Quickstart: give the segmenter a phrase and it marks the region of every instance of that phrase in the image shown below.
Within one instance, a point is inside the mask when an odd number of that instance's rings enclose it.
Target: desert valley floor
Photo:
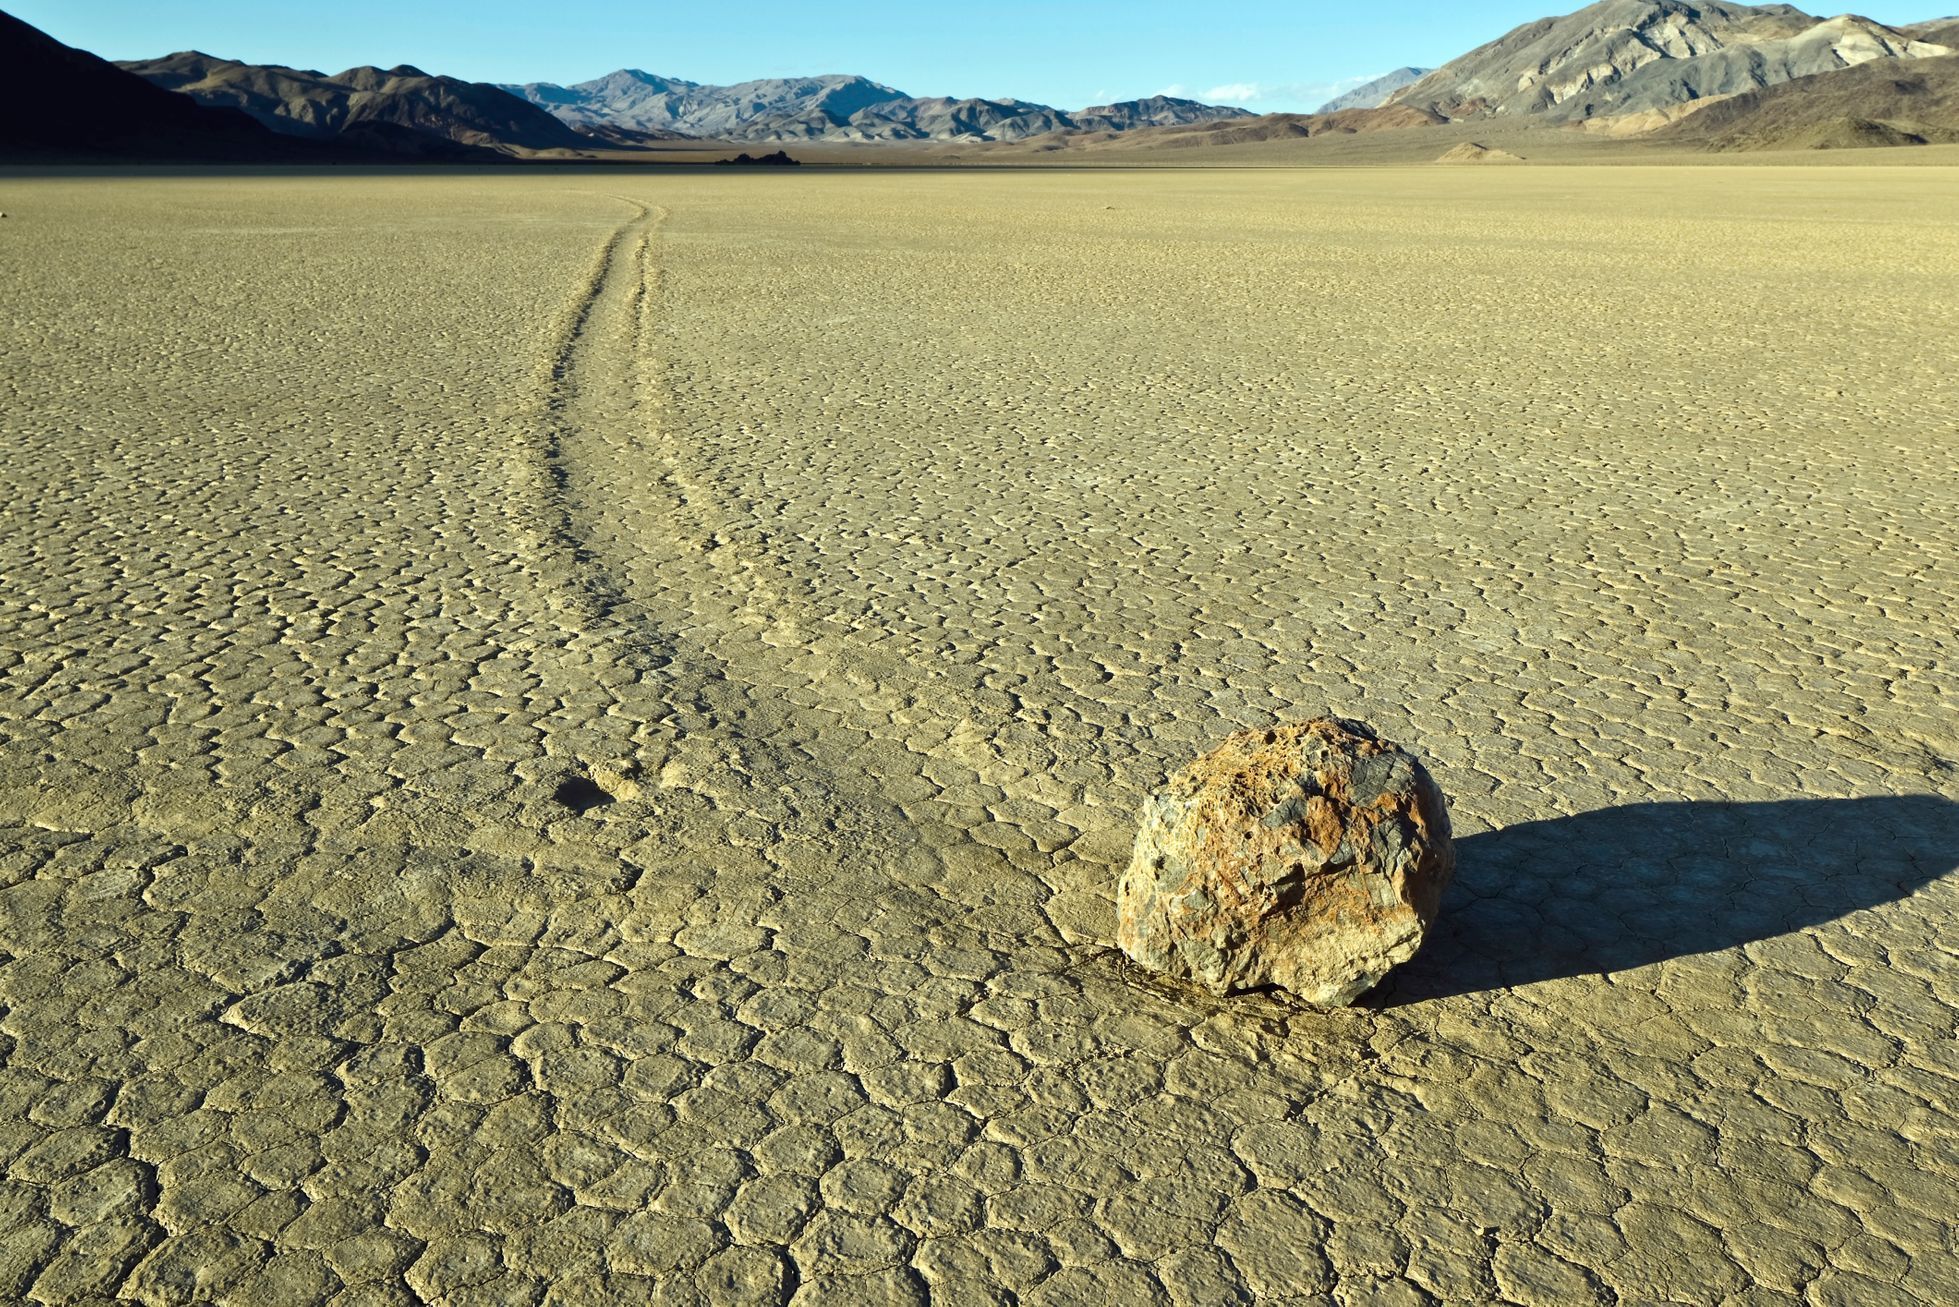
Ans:
[[[1959,169],[1831,166],[739,175],[635,171],[0,177],[0,519],[0,1299],[161,1303],[1082,1302],[1950,1303],[1959,1300],[1959,945],[1959,375]],[[1317,1012],[1268,993],[1217,1001],[1137,974],[1112,947],[1112,889],[1144,794],[1229,730],[1328,711],[1365,720],[1430,761],[1458,827],[1459,875],[1427,949],[1359,1007]]]

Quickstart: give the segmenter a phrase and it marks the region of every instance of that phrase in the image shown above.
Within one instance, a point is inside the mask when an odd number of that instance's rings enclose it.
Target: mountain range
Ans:
[[[593,142],[550,114],[490,86],[429,74],[406,64],[385,70],[363,65],[334,75],[276,65],[252,65],[188,50],[155,60],[121,61],[116,65],[156,86],[184,94],[203,106],[238,110],[275,133],[312,140],[344,142],[391,150],[427,138],[492,149],[579,150],[590,148]]]
[[[1524,129],[1641,137],[1659,145],[1704,150],[1890,145],[1959,141],[1959,17],[1889,27],[1852,14],[1820,19],[1785,3],[1747,5],[1718,0],[1601,0],[1574,12],[1525,24],[1433,70],[1404,67],[1337,97],[1317,115],[1268,114],[1162,95],[1069,111],[1015,99],[917,97],[857,75],[765,79],[718,87],[626,69],[584,83],[491,85],[430,74],[410,66],[352,68],[340,73],[244,63],[194,51],[113,65],[0,13],[0,155],[16,158],[140,158],[231,161],[480,160],[588,157],[660,149],[715,153],[717,141],[916,143],[1047,154],[1112,149],[1183,150],[1484,122]]]
[[[1016,99],[914,97],[860,76],[842,75],[757,80],[724,86],[706,85],[625,68],[592,80],[567,86],[547,82],[503,85],[502,89],[576,126],[605,125],[641,131],[662,131],[727,141],[1012,141],[1056,131],[1114,131],[1254,116],[1246,110],[1161,95],[1070,112]]]

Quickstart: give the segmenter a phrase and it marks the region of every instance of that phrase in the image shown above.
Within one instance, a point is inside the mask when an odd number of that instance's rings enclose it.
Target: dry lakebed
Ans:
[[[1873,1304],[1959,1302],[1959,969],[1959,169],[1836,166],[1012,172],[176,172],[0,176],[0,1109],[0,1299],[52,1303],[1155,1302]],[[1114,948],[1114,891],[1145,795],[1231,732],[1324,712],[1367,722],[1421,756],[1450,802],[1457,868],[1426,946],[1353,1006],[1316,1008],[1267,991],[1219,997],[1143,973]]]

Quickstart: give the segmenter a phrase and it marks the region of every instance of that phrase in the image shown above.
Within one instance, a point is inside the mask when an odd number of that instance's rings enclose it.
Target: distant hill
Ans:
[[[820,112],[762,121],[750,133],[751,139],[819,139],[873,141],[933,140],[1015,140],[1068,128],[1066,118],[1046,106],[1014,100],[956,99],[944,97],[906,98],[860,109],[839,125]]]
[[[1325,114],[1269,114],[1241,121],[1183,126],[1149,134],[1156,140],[1179,148],[1334,135],[1350,135],[1443,125],[1448,120],[1431,111],[1408,106],[1386,106],[1372,109],[1347,109]]]
[[[912,96],[854,74],[768,79],[715,87],[626,68],[597,79],[567,86],[550,83],[510,84],[501,88],[577,127],[605,126],[636,131],[659,131],[729,141],[1012,141],[1058,131],[1113,131],[1251,116],[1246,110],[1163,96],[1099,106],[1072,112],[1020,100]]]
[[[1370,109],[1382,106],[1395,91],[1420,79],[1434,70],[1426,68],[1403,67],[1371,80],[1326,102],[1316,112],[1323,114],[1332,113],[1347,109]]]
[[[313,157],[303,144],[282,140],[245,115],[230,110],[205,108],[190,99],[169,93],[86,52],[71,48],[12,16],[0,12],[0,158],[65,158],[166,161],[275,160]]]
[[[1025,139],[1016,149],[1052,156],[1061,153],[1185,151],[1332,136],[1347,136],[1444,125],[1448,120],[1430,111],[1401,106],[1388,106],[1377,109],[1348,109],[1329,114],[1270,114],[1227,120],[1139,128],[1124,132],[1078,132]]]
[[[1141,99],[1091,107],[1061,115],[1072,121],[1073,130],[1102,130],[1129,131],[1149,127],[1162,127],[1247,119],[1255,116],[1249,111],[1234,107],[1211,105],[1184,98],[1157,95]]]
[[[1490,165],[1513,164],[1525,162],[1522,157],[1503,149],[1490,147],[1476,142],[1462,142],[1450,148],[1436,159],[1437,163],[1455,165]]]
[[[1646,138],[1715,150],[1745,150],[1890,146],[1959,141],[1959,57],[1916,59],[1909,63],[1875,62],[1790,81],[1720,101]]]
[[[793,124],[818,123],[825,129],[838,127],[859,111],[878,104],[907,99],[903,93],[861,77],[837,75],[800,78],[770,78],[717,87],[658,75],[635,69],[623,69],[592,80],[567,86],[544,82],[504,85],[500,88],[574,125],[601,124],[643,131],[663,131],[726,140],[804,138],[812,133]],[[765,122],[774,128],[757,130]]]
[[[1959,15],[1909,24],[1899,25],[1896,29],[1918,40],[1945,46],[1959,50]]]
[[[1824,21],[1786,4],[1746,5],[1710,0],[1602,0],[1568,15],[1531,22],[1445,65],[1394,94],[1391,103],[1431,108],[1453,119],[1535,114],[1553,122],[1665,111],[1701,98],[1735,95],[1864,62],[1910,60],[1946,54],[1947,48],[1851,14]]]
[[[593,148],[593,141],[545,111],[494,86],[429,74],[407,64],[386,70],[362,65],[334,75],[276,65],[253,65],[188,50],[153,60],[123,61],[117,66],[159,87],[178,92],[203,105],[238,110],[276,133],[313,140],[353,143],[390,152],[454,157],[458,146],[497,151]]]

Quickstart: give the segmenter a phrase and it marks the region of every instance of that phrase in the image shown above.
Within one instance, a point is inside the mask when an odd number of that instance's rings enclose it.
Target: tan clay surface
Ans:
[[[1959,477],[1959,174],[1944,168],[1443,168],[1338,172],[116,177],[0,180],[0,678],[0,1300],[198,1303],[970,1302],[1927,1303],[1959,1301],[1955,920],[1959,920]],[[1230,731],[1324,711],[1364,720],[1424,758],[1451,802],[1459,869],[1427,948],[1358,1009],[1317,1012],[1261,995],[1220,1001],[1139,975],[1112,949],[1114,884],[1143,794]]]

